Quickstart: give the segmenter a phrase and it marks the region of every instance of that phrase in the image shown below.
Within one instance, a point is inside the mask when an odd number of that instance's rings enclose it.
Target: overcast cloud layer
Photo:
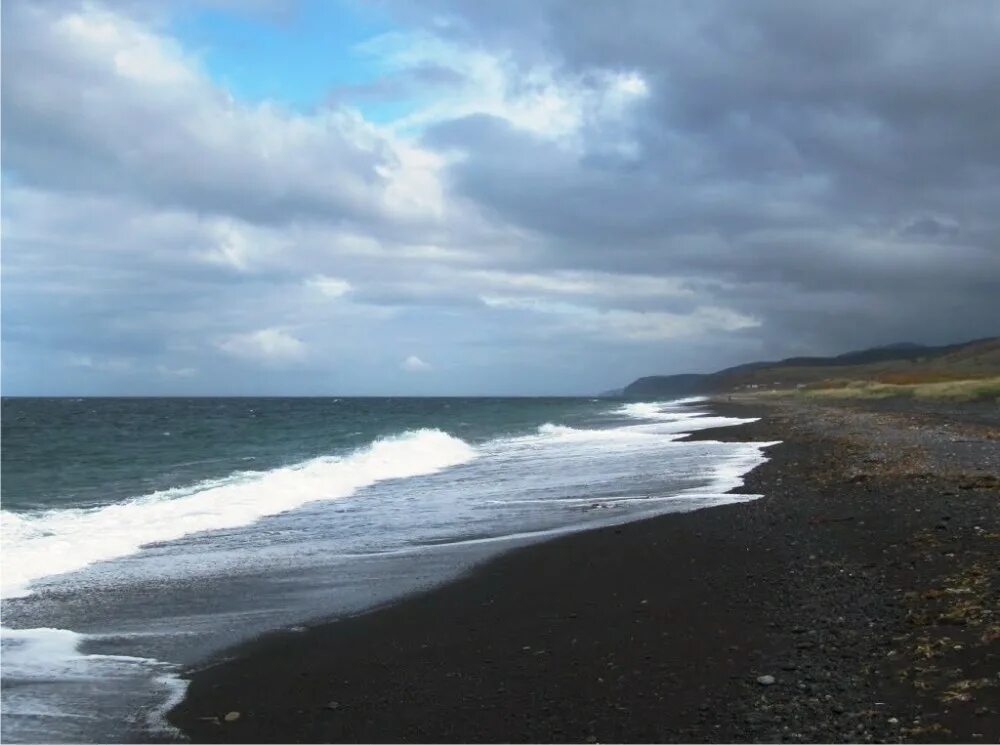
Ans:
[[[904,340],[939,344],[998,333],[1000,313],[1000,64],[1000,4],[984,2],[508,2],[389,2],[380,7],[392,28],[343,51],[373,59],[380,72],[361,83],[337,84],[310,107],[243,97],[209,72],[201,54],[172,33],[175,16],[200,4],[32,2],[3,3],[3,385],[5,394],[391,394],[586,393],[619,386],[642,374],[708,370],[753,359],[830,352]],[[224,12],[280,25],[289,11],[259,0],[222,3]],[[242,62],[267,70],[267,58]]]

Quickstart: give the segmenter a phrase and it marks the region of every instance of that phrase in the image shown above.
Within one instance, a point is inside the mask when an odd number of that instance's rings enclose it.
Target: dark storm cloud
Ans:
[[[543,48],[565,76],[605,68],[637,71],[649,85],[649,97],[634,109],[629,135],[636,146],[630,158],[599,157],[600,132],[587,139],[591,151],[570,152],[494,118],[480,116],[443,124],[428,135],[435,145],[464,149],[467,157],[452,175],[456,188],[511,221],[550,236],[550,263],[720,277],[744,283],[739,309],[765,315],[761,335],[791,334],[824,348],[904,337],[945,339],[996,333],[1000,309],[1000,130],[994,122],[1000,96],[1000,65],[995,64],[1000,8],[991,3],[710,3],[655,2],[515,4],[508,14],[476,3],[442,3],[434,11],[458,16],[450,30],[470,43],[519,44],[529,58]],[[517,29],[533,29],[535,36],[516,41]],[[827,290],[822,304],[808,301]]]

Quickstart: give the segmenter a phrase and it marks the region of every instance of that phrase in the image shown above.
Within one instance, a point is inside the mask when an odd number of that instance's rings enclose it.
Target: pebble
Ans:
[[[764,675],[757,677],[757,681],[760,685],[767,686],[773,685],[776,681],[775,677],[771,675]]]
[[[234,722],[240,718],[240,712],[236,711],[229,711],[224,717],[225,722]]]

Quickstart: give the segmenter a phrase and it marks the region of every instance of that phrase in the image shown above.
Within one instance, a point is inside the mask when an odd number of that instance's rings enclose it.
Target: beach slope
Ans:
[[[169,716],[185,735],[197,742],[812,741],[1000,741],[1000,638],[997,559],[1000,545],[1000,415],[995,403],[946,405],[929,402],[776,400],[765,403],[717,403],[720,414],[763,417],[751,425],[696,433],[697,439],[781,440],[766,463],[747,476],[744,491],[766,495],[764,499],[580,533],[524,548],[491,561],[457,582],[368,614],[260,639],[192,675],[187,697]]]

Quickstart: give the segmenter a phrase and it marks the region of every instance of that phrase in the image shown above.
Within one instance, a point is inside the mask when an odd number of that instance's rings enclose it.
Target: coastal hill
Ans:
[[[1000,376],[1000,336],[941,346],[927,346],[910,343],[899,343],[851,352],[831,357],[794,357],[778,361],[753,362],[705,374],[685,374],[642,377],[622,389],[621,395],[628,398],[651,397],[672,397],[753,390],[778,390],[807,388],[842,388],[852,383],[864,382],[889,386],[947,383],[951,381],[985,379]]]

